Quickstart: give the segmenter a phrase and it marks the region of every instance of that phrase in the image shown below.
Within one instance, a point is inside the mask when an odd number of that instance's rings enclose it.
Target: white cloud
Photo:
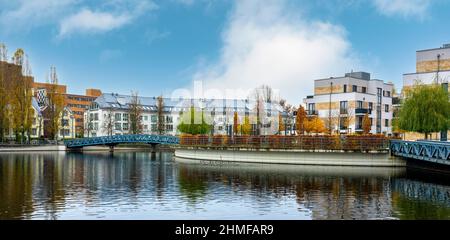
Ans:
[[[410,17],[414,16],[422,18],[425,17],[429,7],[431,3],[431,0],[374,0],[374,4],[377,9],[380,13],[388,16],[392,16],[399,15],[405,17]]]
[[[2,2],[2,10],[0,10],[0,25],[8,30],[28,30],[36,26],[39,26],[57,20],[59,16],[66,14],[68,9],[69,9],[76,5],[80,1],[74,0],[19,0],[15,2],[9,1]]]
[[[203,81],[204,88],[231,89],[240,89],[247,90],[263,84],[267,84],[280,91],[280,95],[295,104],[299,104],[302,98],[313,93],[313,80],[331,76],[342,75],[350,69],[358,67],[358,62],[351,54],[351,46],[345,36],[345,31],[342,27],[319,21],[309,21],[298,17],[298,11],[288,8],[286,1],[270,0],[264,2],[255,0],[237,1],[231,14],[226,28],[223,32],[223,46],[220,59],[217,63],[198,71],[193,77],[193,81]]]
[[[61,38],[69,36],[74,33],[101,33],[110,31],[121,27],[132,22],[136,18],[140,17],[143,13],[156,9],[158,7],[153,2],[147,1],[141,1],[135,5],[133,9],[129,10],[127,9],[115,12],[103,11],[94,11],[85,8],[72,15],[65,18],[60,22],[60,25],[58,37]]]
[[[90,33],[105,32],[121,27],[126,24],[130,23],[132,19],[131,15],[126,13],[118,15],[106,12],[93,12],[88,9],[83,9],[77,13],[66,18],[62,20],[60,24],[59,37],[64,37],[76,32]]]

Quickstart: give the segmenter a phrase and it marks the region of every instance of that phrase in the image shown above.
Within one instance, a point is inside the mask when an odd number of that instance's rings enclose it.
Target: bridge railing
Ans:
[[[443,164],[450,165],[450,142],[432,141],[427,140],[413,141],[392,140],[390,143],[390,150],[393,155],[403,157],[420,160],[423,160]]]
[[[182,135],[180,138],[180,145],[183,146],[199,147],[218,148],[225,148],[229,147],[242,148],[280,149],[322,150],[366,151],[387,151],[389,148],[389,141],[390,139],[382,135],[345,135],[339,136],[327,135],[311,136],[307,135],[293,136],[282,136],[278,135],[268,136],[228,136],[218,135],[214,136],[200,135],[195,136],[189,135]]]
[[[104,145],[112,145],[128,143],[136,143],[159,144],[179,144],[179,138],[174,136],[152,135],[138,134],[136,135],[117,135],[97,137],[86,138],[82,138],[78,139],[68,140],[64,142],[66,147],[73,148],[89,146]]]

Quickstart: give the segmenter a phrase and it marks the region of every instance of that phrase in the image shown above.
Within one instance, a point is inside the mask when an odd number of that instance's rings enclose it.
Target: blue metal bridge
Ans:
[[[131,143],[141,143],[154,145],[163,144],[179,144],[179,138],[174,136],[152,135],[147,135],[143,134],[141,135],[118,135],[98,137],[83,138],[70,140],[66,140],[64,143],[67,149],[77,149],[89,146],[96,146],[103,145],[112,147],[118,144]]]
[[[410,141],[394,140],[390,140],[390,150],[392,155],[402,157],[430,162],[440,164],[446,165],[450,165],[450,142],[428,141]]]

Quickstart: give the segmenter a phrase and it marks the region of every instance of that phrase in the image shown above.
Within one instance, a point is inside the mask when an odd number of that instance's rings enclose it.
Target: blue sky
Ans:
[[[61,84],[67,84],[71,93],[84,93],[85,88],[99,88],[106,92],[129,94],[132,89],[145,96],[170,95],[177,88],[191,88],[193,81],[202,81],[204,89],[247,89],[262,84],[268,84],[277,90],[293,104],[299,104],[302,98],[312,93],[314,79],[342,75],[346,72],[363,70],[371,72],[373,77],[394,82],[397,88],[401,87],[403,73],[415,72],[415,50],[439,47],[445,43],[450,43],[449,21],[450,1],[440,0],[242,0],[146,0],[89,0],[0,0],[0,41],[8,46],[10,57],[16,48],[23,48],[28,54],[36,81],[44,82],[51,65],[55,64]]]

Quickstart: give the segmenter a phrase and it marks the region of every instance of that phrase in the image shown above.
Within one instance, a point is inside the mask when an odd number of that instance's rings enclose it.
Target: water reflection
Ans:
[[[405,168],[394,168],[330,167],[250,164],[233,164],[219,165],[202,162],[181,160],[174,161],[171,153],[131,152],[117,152],[112,155],[108,153],[87,153],[83,154],[67,153],[0,154],[0,219],[265,219],[384,219],[389,218],[412,219],[450,219],[450,190],[448,182],[435,183],[409,177]]]

